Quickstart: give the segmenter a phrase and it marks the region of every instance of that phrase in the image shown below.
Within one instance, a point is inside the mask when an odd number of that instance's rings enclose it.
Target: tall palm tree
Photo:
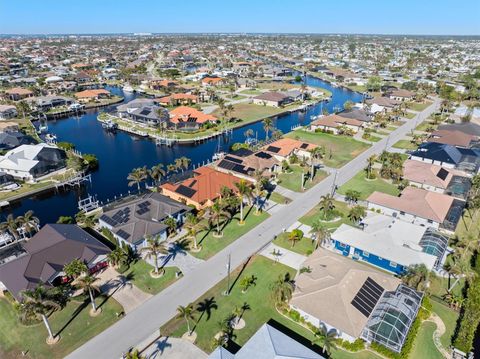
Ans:
[[[287,272],[284,276],[280,275],[276,281],[272,283],[271,290],[272,288],[272,295],[276,305],[284,305],[286,301],[290,300],[293,293],[295,286],[294,282],[289,273]]]
[[[357,206],[352,207],[350,211],[349,212],[348,217],[352,222],[357,223],[363,218],[366,216],[366,211],[365,207],[359,205],[355,205]]]
[[[136,168],[132,170],[132,171],[127,177],[128,181],[129,179],[128,186],[132,186],[137,185],[138,191],[140,191],[140,184],[146,180],[147,179],[147,175],[146,168]]]
[[[121,248],[117,248],[113,250],[106,256],[108,261],[112,266],[117,267],[123,263],[127,262],[125,253]]]
[[[98,280],[98,278],[93,276],[89,274],[86,274],[78,277],[75,282],[76,285],[85,291],[88,292],[90,299],[92,307],[93,312],[96,313],[97,311],[97,307],[95,301],[94,295],[94,291],[98,290],[97,286],[95,284]]]
[[[20,238],[19,230],[20,224],[18,217],[14,217],[13,214],[9,214],[4,222],[0,223],[0,230],[4,231],[8,231],[14,238],[15,240],[19,240]]]
[[[330,238],[330,233],[327,228],[320,220],[315,220],[317,221],[313,222],[311,228],[310,233],[314,234],[315,236],[316,243],[315,248],[319,248],[317,247],[325,244]]]
[[[187,236],[193,239],[193,245],[194,249],[198,249],[197,238],[197,234],[202,231],[206,229],[206,226],[202,223],[200,218],[194,214],[193,213],[189,213],[186,217],[185,221],[184,226],[187,230]]]
[[[216,228],[216,235],[220,238],[223,234],[221,230],[220,225],[221,221],[224,219],[226,220],[230,218],[230,213],[224,209],[224,207],[221,201],[217,199],[214,203],[209,209],[209,213],[210,217],[209,220],[211,224],[215,224]]]
[[[255,181],[253,195],[254,193],[256,208],[256,214],[259,214],[260,212],[261,203],[261,199],[264,193],[264,188],[266,181],[265,177],[263,175],[263,171],[255,170],[253,174],[253,177]]]
[[[168,253],[168,249],[165,243],[161,240],[159,235],[152,236],[148,235],[146,238],[146,245],[140,249],[140,253],[145,253],[146,258],[149,259],[153,257],[154,263],[154,268],[155,274],[159,275],[159,270],[158,259],[160,255]]]
[[[150,176],[155,182],[157,184],[160,182],[163,177],[165,177],[166,173],[164,166],[162,163],[159,163],[151,168],[149,172]]]
[[[327,218],[327,214],[334,209],[335,209],[334,198],[331,194],[326,194],[328,195],[325,195],[320,198],[319,207],[320,209],[323,213],[323,218],[325,219]]]
[[[332,328],[333,329],[328,330],[325,324],[321,323],[319,327],[314,334],[315,338],[312,342],[312,344],[317,344],[322,347],[323,353],[327,353],[329,357],[332,349],[336,348],[335,340],[337,336],[336,330]]]
[[[377,156],[376,155],[372,155],[368,157],[367,162],[366,173],[367,171],[367,178],[371,179],[371,177],[373,166],[374,165],[377,158]]]
[[[267,141],[269,138],[269,132],[274,128],[273,123],[273,122],[272,118],[268,118],[268,117],[262,121],[264,130],[265,130],[266,135],[265,140]]]
[[[405,284],[419,291],[422,291],[428,288],[429,280],[434,274],[429,271],[425,264],[418,264],[414,265],[411,265],[403,276],[402,279]]]
[[[49,341],[53,341],[55,337],[53,333],[47,317],[50,312],[61,309],[61,305],[51,290],[46,288],[41,284],[32,290],[26,290],[22,292],[22,299],[20,307],[20,316],[23,321],[33,318],[41,318],[47,330],[49,337],[48,336]]]
[[[63,267],[63,271],[65,275],[74,279],[75,279],[81,275],[88,272],[88,268],[87,266],[82,260],[78,259],[75,259],[70,262],[64,265]]]
[[[240,202],[240,220],[239,224],[243,224],[244,222],[244,200],[246,197],[250,203],[252,196],[252,189],[250,183],[245,180],[246,179],[241,179],[240,181],[235,183],[236,189],[237,187],[237,192]]]
[[[34,216],[34,212],[32,210],[28,210],[23,216],[19,216],[17,219],[19,223],[20,227],[21,227],[30,235],[33,231],[37,231],[39,226],[40,221],[38,217]]]
[[[301,240],[303,237],[303,233],[302,231],[298,229],[293,229],[288,235],[288,240],[290,240],[292,244],[292,248],[293,248],[296,242]]]
[[[193,304],[191,304],[191,303],[186,306],[181,306],[181,305],[177,307],[177,319],[184,319],[186,322],[189,335],[193,334],[192,333],[190,326],[190,320],[195,320]]]

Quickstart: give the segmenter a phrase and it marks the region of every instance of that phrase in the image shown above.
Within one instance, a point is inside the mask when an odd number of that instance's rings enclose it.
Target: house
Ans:
[[[210,167],[200,167],[193,171],[193,177],[176,183],[166,183],[160,186],[161,193],[177,201],[179,201],[187,205],[191,205],[199,210],[210,207],[220,195],[222,188],[227,187],[236,192],[235,183],[239,183],[240,179],[231,174],[218,171]]]
[[[250,359],[254,358],[263,359],[280,359],[284,358],[299,359],[323,359],[324,357],[313,351],[268,323],[260,327],[254,335],[234,354],[230,352],[225,348],[221,346],[217,347],[208,357],[208,359]]]
[[[117,113],[119,117],[151,126],[167,125],[169,120],[169,114],[166,109],[156,104],[155,100],[139,98],[122,105],[117,106]]]
[[[413,100],[415,96],[414,92],[403,89],[394,89],[388,93],[389,98],[398,101],[409,101]]]
[[[395,218],[381,214],[369,212],[360,224],[359,228],[344,224],[340,225],[331,235],[329,249],[355,260],[363,261],[387,271],[400,275],[406,272],[409,266],[420,264],[424,264],[429,270],[440,269],[446,256],[448,237],[433,229],[399,220]]]
[[[466,148],[470,148],[474,145],[479,145],[479,140],[478,136],[468,134],[458,130],[440,129],[432,132],[427,140],[429,142],[433,142],[450,145],[458,147]]]
[[[410,185],[425,189],[431,191],[445,194],[465,200],[471,187],[471,181],[466,173],[458,170],[445,168],[435,164],[412,160],[405,160],[403,167],[403,178],[409,181]]]
[[[13,101],[18,101],[27,98],[31,97],[35,94],[30,90],[18,87],[16,88],[9,89],[5,92],[9,99]]]
[[[163,195],[153,192],[122,204],[113,208],[106,210],[99,219],[99,226],[110,230],[119,243],[124,243],[130,246],[135,250],[142,248],[145,244],[147,236],[160,236],[160,240],[166,240],[168,227],[164,222],[169,217],[174,218],[179,227],[183,223],[185,215],[191,211],[191,207],[186,206]]]
[[[311,269],[297,275],[295,281],[296,287],[289,304],[291,308],[299,312],[303,319],[317,327],[322,323],[329,329],[335,329],[339,338],[352,342],[361,337],[370,342],[379,342],[395,352],[400,352],[412,324],[416,316],[421,303],[422,294],[402,285],[400,279],[393,277],[374,268],[352,260],[322,248],[319,248],[303,262],[302,266]],[[392,297],[402,299],[402,304],[392,308],[389,304]],[[384,329],[382,334],[388,337],[383,340],[374,329]],[[375,328],[375,323],[382,327]]]
[[[188,105],[195,104],[199,102],[199,100],[198,96],[190,94],[178,93],[162,97],[154,100],[157,102],[161,105],[167,106]]]
[[[345,81],[347,82],[354,79],[356,75],[347,70],[343,69],[329,69],[324,71],[325,74],[332,77],[341,82]]]
[[[10,186],[12,185],[16,187],[13,176],[10,175],[5,173],[6,172],[0,172],[0,188],[5,189]],[[0,246],[6,244],[0,237]],[[2,234],[5,236],[6,235],[6,231]],[[1,234],[0,236],[1,238]]]
[[[437,229],[439,228],[448,231],[454,231],[457,224],[461,217],[465,202],[444,194],[413,187],[407,187],[402,192],[400,196],[394,196],[384,193],[375,191],[367,198],[368,208],[404,221]]]
[[[208,87],[212,87],[221,86],[225,84],[226,82],[226,80],[222,78],[218,77],[214,77],[206,76],[201,81],[202,85]]]
[[[304,142],[290,138],[282,138],[269,144],[263,147],[263,150],[272,154],[278,161],[282,161],[288,159],[290,156],[295,155],[300,158],[311,158],[311,151],[320,146],[313,144]]]
[[[269,106],[274,107],[280,107],[290,102],[291,102],[291,98],[289,96],[279,92],[266,92],[253,98],[253,103],[259,105]]]
[[[12,122],[6,121],[4,122],[0,122],[0,133],[13,132],[18,132],[19,130],[19,126],[16,122]]]
[[[111,93],[107,90],[103,89],[88,89],[90,90],[86,90],[75,93],[74,96],[81,102],[86,103],[94,101],[97,101],[101,99],[109,98],[111,97]]]
[[[420,145],[418,149],[410,153],[410,159],[435,164],[447,168],[460,170],[472,174],[476,174],[480,166],[480,149],[467,149],[434,142],[428,142]]]
[[[228,154],[215,163],[215,167],[220,171],[233,174],[238,177],[251,181],[253,175],[256,171],[260,172],[265,176],[270,176],[276,173],[280,168],[280,162],[270,153],[263,151],[254,152],[248,149],[241,149]]]
[[[13,118],[17,116],[18,115],[16,107],[12,105],[0,105],[0,120],[3,120]]]
[[[3,151],[12,149],[21,145],[32,144],[36,143],[35,139],[22,133],[18,131],[10,131],[8,132],[0,132],[0,150]]]
[[[458,131],[466,134],[473,135],[477,137],[480,137],[480,125],[470,122],[467,122],[463,123],[457,123],[453,124],[441,125],[438,128],[438,130],[443,130]]]
[[[354,108],[350,110],[345,110],[338,113],[337,114],[338,116],[346,118],[352,119],[363,122],[366,124],[372,121],[374,119],[373,118],[368,112],[363,109]]]
[[[74,259],[78,259],[85,263],[89,269],[90,273],[94,273],[107,266],[107,256],[110,251],[108,247],[76,225],[68,224],[47,224],[31,238],[21,245],[22,249],[19,255],[0,266],[0,290],[8,290],[17,300],[21,300],[21,291],[26,290],[31,290],[41,283],[50,287],[61,284],[68,280],[63,271],[63,267]]]
[[[324,131],[331,132],[335,134],[339,134],[343,132],[346,128],[354,133],[357,133],[364,126],[364,122],[360,121],[356,119],[345,117],[340,116],[336,114],[332,114],[330,115],[321,117],[314,121],[310,125],[310,130],[313,131],[319,130]]]
[[[172,89],[178,86],[179,85],[177,81],[170,80],[166,79],[163,79],[159,80],[154,80],[150,81],[149,86],[150,88],[155,90]]]
[[[30,103],[32,108],[39,111],[47,111],[53,108],[64,106],[68,106],[75,101],[71,98],[63,96],[51,95],[46,96],[31,97],[26,101]]]
[[[28,181],[32,181],[58,170],[66,167],[66,152],[56,147],[50,146],[44,143],[33,145],[22,145],[14,149],[8,151],[4,156],[0,156],[0,171],[7,173],[18,179]]]
[[[379,112],[390,112],[402,102],[390,98],[382,96],[380,97],[377,96],[372,99],[368,99],[367,98],[366,103],[371,106],[370,112],[374,113]]]
[[[203,112],[191,107],[185,106],[180,106],[170,111],[169,115],[170,119],[169,120],[171,124],[177,128],[193,129],[197,129],[204,125],[208,123],[214,123],[218,121],[217,117],[213,115],[203,113]]]

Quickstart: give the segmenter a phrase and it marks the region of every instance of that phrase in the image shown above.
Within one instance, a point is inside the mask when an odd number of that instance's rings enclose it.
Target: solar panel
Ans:
[[[119,223],[108,216],[106,215],[102,215],[100,218],[100,220],[104,221],[106,223],[111,226],[115,226]]]
[[[231,154],[233,154],[240,157],[245,157],[251,155],[253,152],[250,150],[245,148],[241,148],[236,151]]]
[[[303,149],[304,149],[308,148],[309,144],[305,143],[301,143],[303,144],[299,147]]]
[[[236,164],[236,163],[223,159],[218,163],[218,167],[228,170],[233,170],[234,167],[239,165]]]
[[[238,163],[242,163],[243,161],[243,160],[238,158],[232,157],[228,155],[223,158],[232,162]]]
[[[140,113],[140,114],[145,116],[149,114],[150,114],[151,110],[150,112],[150,109],[143,109]]]
[[[270,159],[272,156],[271,155],[267,153],[262,151],[263,152],[259,152],[255,154],[256,157],[264,159]]]
[[[118,236],[125,240],[129,238],[131,236],[128,233],[121,229],[117,232],[117,234]]]
[[[267,151],[275,153],[277,153],[281,150],[279,149],[281,148],[273,146],[269,146],[267,149]]]
[[[359,290],[354,298],[351,303],[354,307],[362,313],[365,317],[369,317],[375,306],[382,295],[384,290],[384,288],[377,283],[372,279],[369,276]]]
[[[443,168],[442,168],[438,171],[437,176],[437,177],[441,179],[441,180],[445,180],[447,177],[449,173],[448,171]]]
[[[189,198],[191,198],[196,192],[194,189],[187,187],[183,185],[181,185],[177,188],[176,192],[181,195],[185,196]]]

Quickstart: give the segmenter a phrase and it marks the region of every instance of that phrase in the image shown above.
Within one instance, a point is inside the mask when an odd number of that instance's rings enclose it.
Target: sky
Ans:
[[[480,35],[480,0],[285,0],[111,0],[0,0],[0,34],[124,33],[141,32],[164,33],[335,33],[392,34],[456,35]]]

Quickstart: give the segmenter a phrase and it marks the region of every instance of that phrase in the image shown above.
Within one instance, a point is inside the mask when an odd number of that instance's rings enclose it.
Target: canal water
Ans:
[[[100,164],[99,169],[92,173],[92,183],[86,184],[83,188],[65,191],[44,193],[17,201],[2,210],[0,221],[9,213],[22,216],[27,210],[33,210],[42,223],[56,222],[60,216],[72,216],[78,212],[78,200],[89,195],[95,195],[97,199],[104,202],[134,189],[128,186],[127,176],[133,168],[144,166],[150,167],[159,163],[166,165],[173,162],[178,157],[185,156],[191,159],[193,164],[198,164],[210,159],[220,146],[222,151],[227,151],[233,143],[246,141],[244,134],[247,129],[252,129],[259,139],[265,139],[265,133],[261,122],[254,123],[234,130],[232,134],[226,137],[212,139],[198,145],[176,145],[171,147],[157,146],[152,140],[141,138],[119,131],[115,134],[105,131],[97,120],[98,110],[91,110],[81,116],[75,116],[64,119],[53,120],[48,122],[49,132],[56,135],[58,141],[72,142],[80,152],[96,154]],[[307,85],[325,88],[332,92],[332,100],[327,103],[318,104],[309,108],[304,112],[290,113],[274,118],[275,127],[285,133],[290,132],[293,126],[308,124],[311,116],[321,114],[323,107],[330,111],[340,107],[348,100],[358,102],[362,100],[362,95],[343,88],[333,87],[328,83],[313,77],[307,76],[306,81]],[[119,88],[106,88],[114,93],[125,97],[125,101],[129,101],[137,96],[132,93],[125,93]]]

